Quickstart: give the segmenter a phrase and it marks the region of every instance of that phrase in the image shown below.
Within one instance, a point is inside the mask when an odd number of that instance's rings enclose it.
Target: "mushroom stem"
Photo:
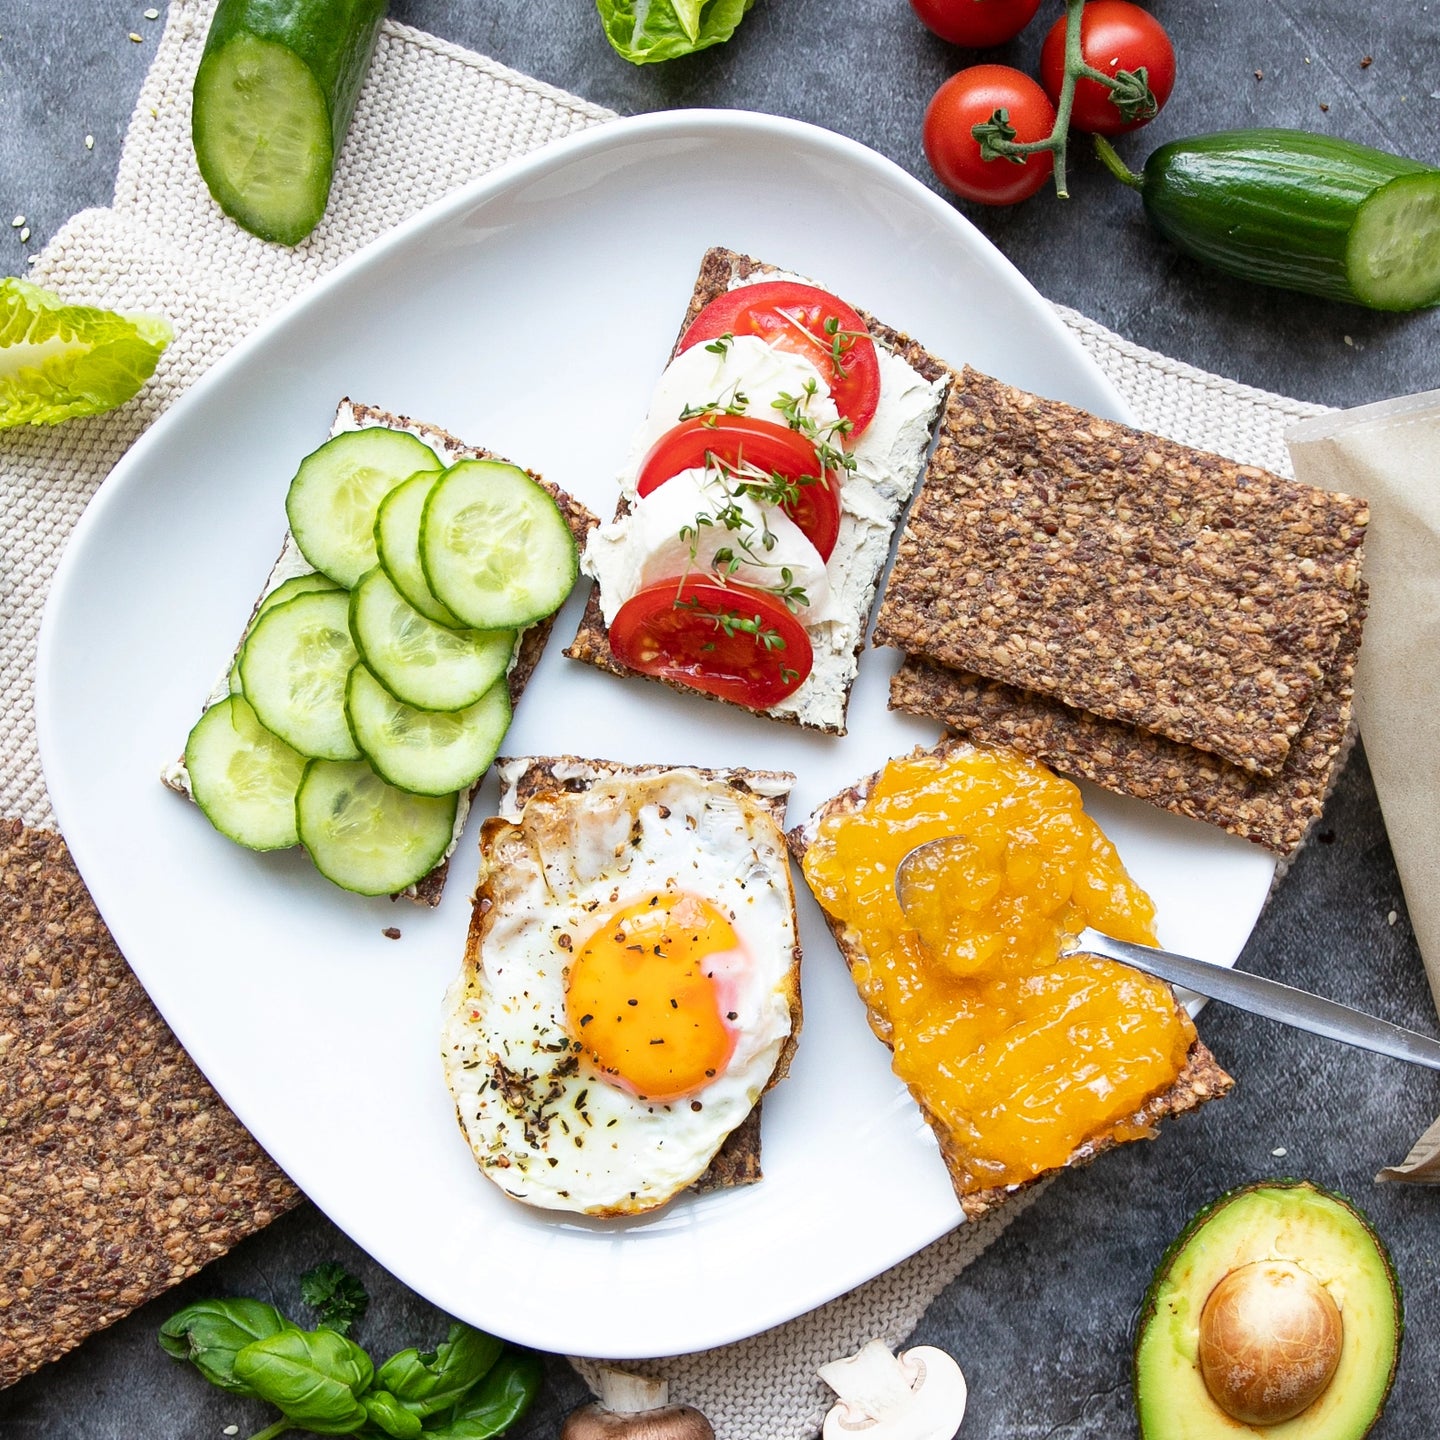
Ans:
[[[958,1365],[948,1354],[934,1347],[915,1347],[896,1357],[881,1340],[871,1340],[855,1355],[820,1367],[819,1376],[839,1397],[824,1422],[824,1440],[837,1440],[863,1430],[869,1440],[952,1440],[963,1418],[967,1396],[966,1382]]]
[[[668,1383],[662,1379],[656,1379],[616,1369],[604,1369],[599,1376],[599,1400],[605,1408],[616,1414],[632,1414],[664,1407],[668,1404]]]
[[[713,1428],[700,1412],[688,1406],[669,1404],[667,1382],[608,1367],[600,1372],[598,1383],[599,1400],[576,1409],[565,1420],[559,1440],[714,1440]]]

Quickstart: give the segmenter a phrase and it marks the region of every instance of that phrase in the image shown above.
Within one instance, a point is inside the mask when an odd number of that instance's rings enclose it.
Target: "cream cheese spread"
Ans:
[[[815,424],[819,441],[840,447],[839,414],[822,373],[802,356],[772,348],[757,336],[737,336],[715,349],[696,344],[673,359],[658,382],[646,419],[637,430],[619,480],[628,512],[592,531],[580,565],[599,584],[601,606],[607,627],[626,600],[650,582],[687,573],[707,574],[716,549],[727,542],[724,530],[694,546],[680,538],[683,527],[694,525],[695,501],[705,495],[704,472],[686,472],[638,498],[635,485],[643,460],[655,442],[690,411],[709,405],[784,424],[783,407]],[[838,538],[822,574],[801,584],[811,604],[792,607],[811,638],[814,660],[812,671],[794,692],[768,710],[812,727],[843,732],[846,702],[877,583],[900,515],[919,479],[946,381],[932,381],[876,341],[881,387],[876,413],[851,450],[855,468],[839,472],[842,516]],[[768,510],[769,529],[778,534],[783,523],[809,552],[806,566],[820,559],[817,551],[782,512]],[[801,575],[801,551],[787,534],[782,565]],[[762,589],[773,585],[762,567],[730,578]],[[750,276],[741,284],[780,279],[813,283],[787,273],[767,272]]]

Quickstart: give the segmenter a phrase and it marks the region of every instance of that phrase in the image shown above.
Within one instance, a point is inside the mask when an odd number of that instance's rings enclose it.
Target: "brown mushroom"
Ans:
[[[668,1404],[668,1383],[616,1369],[604,1369],[599,1376],[599,1399],[572,1412],[565,1420],[558,1440],[714,1440],[714,1431],[706,1417],[691,1406]]]
[[[1339,1362],[1343,1338],[1343,1317],[1328,1290],[1305,1269],[1291,1261],[1271,1259],[1250,1262],[1228,1272],[1206,1298],[1200,1316],[1198,1356],[1202,1377],[1215,1403],[1233,1418],[1250,1425],[1272,1425],[1291,1418],[1310,1406],[1327,1388]]]

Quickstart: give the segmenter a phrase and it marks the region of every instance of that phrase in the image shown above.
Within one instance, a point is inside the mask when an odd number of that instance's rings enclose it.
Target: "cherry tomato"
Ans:
[[[1156,102],[1156,113],[1166,103],[1174,85],[1176,62],[1172,45],[1160,22],[1147,11],[1127,0],[1092,0],[1083,7],[1081,22],[1081,52],[1085,64],[1112,77],[1118,70],[1134,71],[1146,68],[1148,84]],[[1153,114],[1126,121],[1105,86],[1082,76],[1075,86],[1071,125],[1082,132],[1112,136],[1139,128],[1153,118]],[[1057,104],[1063,82],[1066,20],[1062,16],[1047,34],[1041,50],[1040,75],[1046,93]]]
[[[766,281],[734,288],[704,307],[680,339],[679,350],[729,334],[758,336],[774,347],[795,353],[812,362],[827,382],[839,414],[851,422],[850,440],[859,435],[873,419],[880,393],[879,363],[863,319],[841,299],[819,288],[788,281]]]
[[[642,460],[637,480],[638,494],[643,497],[683,470],[706,467],[711,458],[730,468],[745,467],[779,477],[797,489],[796,500],[781,507],[814,545],[822,560],[828,560],[838,536],[841,510],[837,483],[825,471],[814,443],[784,425],[744,415],[720,415],[688,419],[664,433]]]
[[[608,631],[611,650],[625,665],[755,709],[769,708],[797,689],[813,668],[813,650],[803,626],[776,595],[738,585],[723,585],[706,579],[677,577],[643,588],[622,605]]]
[[[984,48],[1003,44],[1018,35],[1032,19],[1039,7],[1040,0],[911,0],[912,7],[924,25],[939,37],[953,44],[976,48]]]
[[[927,158],[941,184],[964,198],[992,205],[1009,205],[1029,197],[1042,188],[1053,172],[1053,154],[1047,150],[1016,160],[1006,157],[984,160],[971,128],[989,119],[996,110],[1005,110],[1018,142],[1029,142],[1049,137],[1055,124],[1055,107],[1037,82],[1012,67],[990,64],[966,68],[942,84],[928,105],[923,124],[923,143]]]

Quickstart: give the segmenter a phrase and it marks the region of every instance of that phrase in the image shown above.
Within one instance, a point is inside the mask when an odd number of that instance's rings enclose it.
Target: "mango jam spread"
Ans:
[[[889,763],[859,810],[825,816],[803,866],[814,895],[863,952],[851,969],[877,1035],[893,1048],[893,1065],[936,1129],[958,1194],[1020,1182],[1066,1162],[1081,1142],[1111,1131],[1126,1139],[1145,1133],[1125,1121],[1177,1078],[1194,1038],[1194,1028],[1164,983],[1095,956],[1059,957],[1061,945],[1088,925],[1128,940],[1154,944],[1154,905],[1129,877],[1111,843],[1085,813],[1077,787],[1020,756],[961,745]],[[926,841],[954,835],[964,842],[931,848],[906,871],[907,919],[896,898],[893,879],[902,856]]]

